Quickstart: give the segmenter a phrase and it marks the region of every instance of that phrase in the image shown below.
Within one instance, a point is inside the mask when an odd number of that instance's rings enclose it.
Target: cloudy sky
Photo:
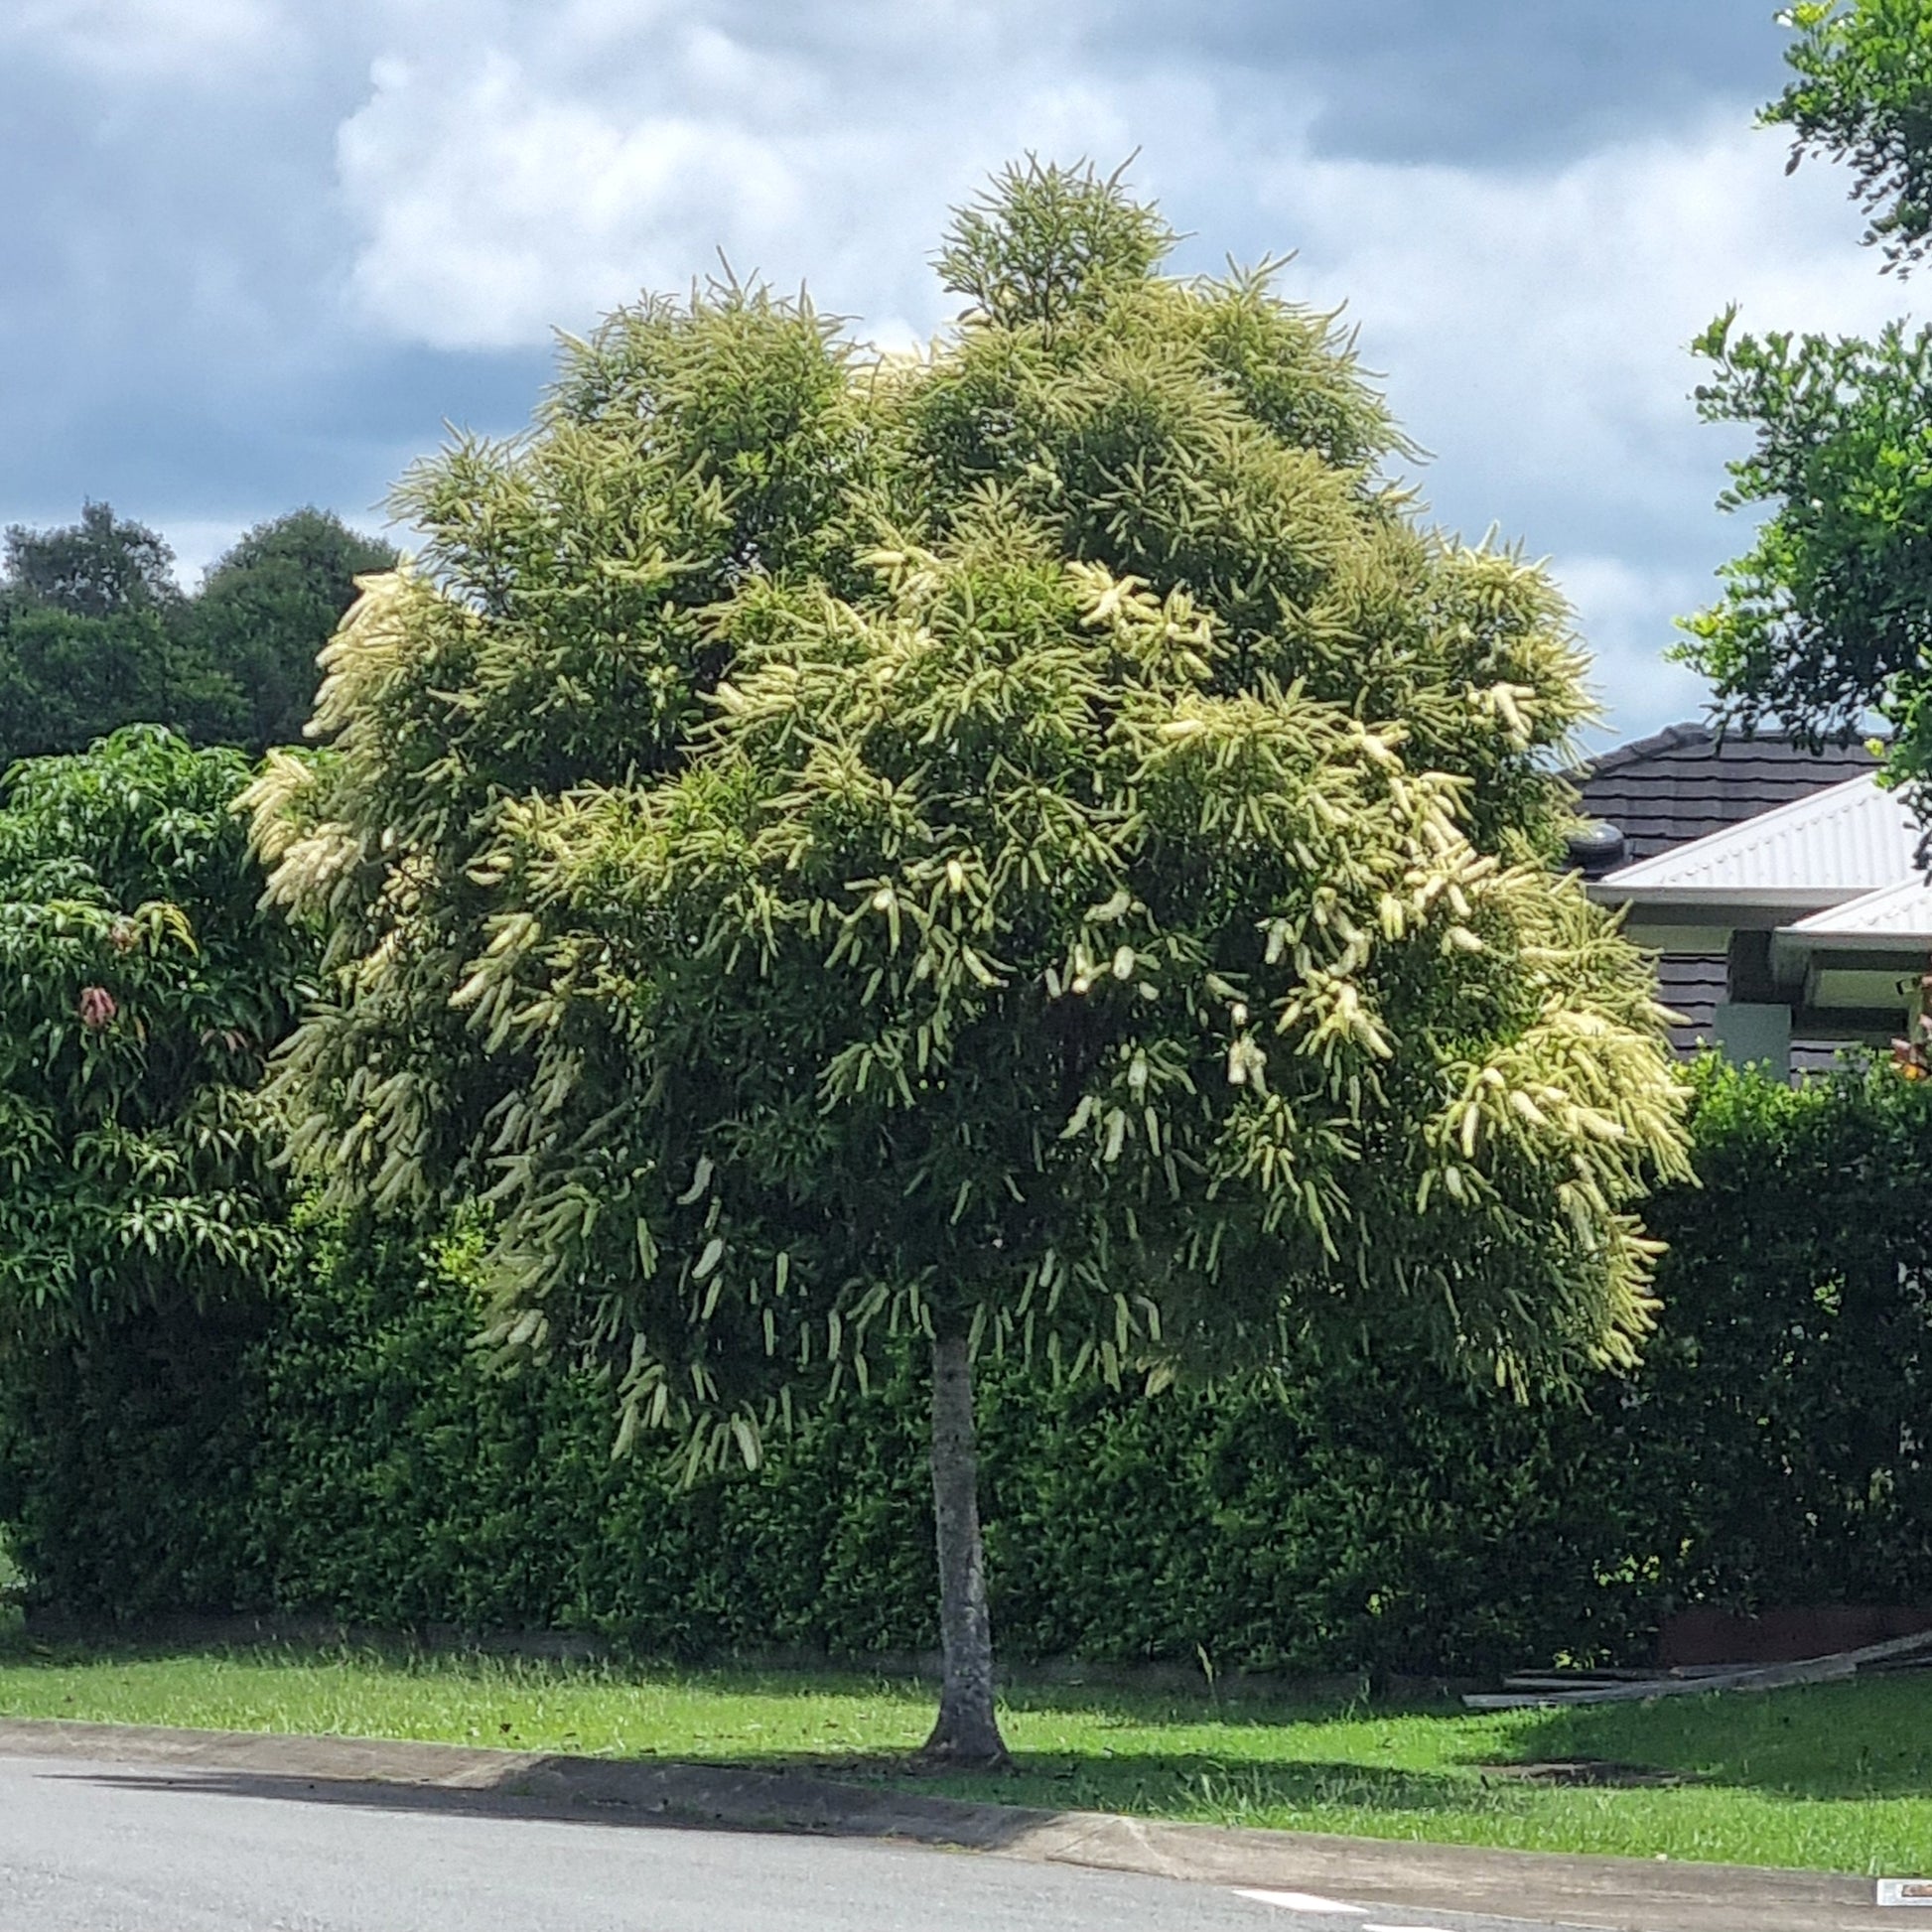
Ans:
[[[1184,267],[1293,248],[1289,293],[1348,309],[1401,416],[1434,457],[1419,479],[1438,517],[1473,536],[1493,524],[1551,559],[1577,606],[1618,735],[1698,712],[1697,683],[1660,661],[1673,617],[1706,600],[1712,569],[1745,534],[1713,510],[1727,440],[1694,420],[1688,339],[1729,300],[1756,326],[1867,330],[1906,298],[1861,249],[1842,182],[1820,167],[1784,180],[1782,140],[1750,129],[1753,107],[1779,89],[1784,39],[1767,0],[32,0],[0,6],[0,521],[64,522],[91,495],[163,529],[192,575],[245,525],[308,500],[374,527],[388,483],[451,423],[498,432],[519,426],[546,374],[551,327],[578,329],[642,286],[681,289],[724,248],[734,264],[812,291],[882,341],[930,333],[947,314],[926,262],[947,210],[1003,160],[1024,151],[1113,163],[1138,148],[1133,176],[1189,232]]]

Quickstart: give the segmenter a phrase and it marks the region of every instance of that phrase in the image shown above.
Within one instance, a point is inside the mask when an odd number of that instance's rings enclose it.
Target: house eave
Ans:
[[[1813,955],[1848,953],[1891,955],[1901,960],[1923,962],[1927,949],[1932,947],[1932,935],[1881,931],[1813,933],[1784,928],[1777,935],[1779,940]]]
[[[1612,877],[1586,885],[1587,896],[1594,902],[1639,912],[1651,909],[1696,910],[1737,915],[1732,922],[1743,922],[1753,911],[1804,915],[1827,910],[1866,896],[1872,890],[1869,886],[1783,888],[1750,888],[1619,886]]]

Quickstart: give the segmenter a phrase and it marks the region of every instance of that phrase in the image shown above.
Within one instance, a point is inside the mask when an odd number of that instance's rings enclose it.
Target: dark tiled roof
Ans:
[[[1780,734],[1721,737],[1701,725],[1679,725],[1595,759],[1579,773],[1583,816],[1613,825],[1623,834],[1623,849],[1611,864],[1632,863],[1737,823],[1874,767],[1877,759],[1862,745],[1832,747],[1817,755]]]
[[[1673,1049],[1680,1058],[1693,1058],[1701,1048],[1717,1048],[1716,1011],[1727,995],[1727,962],[1725,954],[1665,953],[1657,956],[1658,1001],[1681,1020],[1670,1029]],[[1794,1075],[1833,1071],[1849,1042],[1844,1039],[1821,1040],[1794,1038],[1791,1044],[1791,1065]]]
[[[1584,818],[1613,827],[1622,835],[1620,843],[1597,841],[1573,846],[1573,861],[1592,876],[1653,856],[1869,770],[1878,762],[1863,744],[1813,753],[1780,733],[1723,737],[1700,725],[1678,725],[1605,754],[1576,773]],[[1665,953],[1657,957],[1659,1003],[1682,1018],[1671,1030],[1673,1047],[1683,1058],[1716,1044],[1716,1010],[1727,995],[1727,960],[1725,954]],[[1793,1039],[1791,1055],[1794,1075],[1830,1070],[1845,1041]]]
[[[1727,955],[1664,953],[1657,958],[1659,1003],[1681,1019],[1670,1028],[1673,1047],[1681,1057],[1693,1054],[1700,1043],[1716,1045],[1715,1019],[1717,1006],[1727,997]]]

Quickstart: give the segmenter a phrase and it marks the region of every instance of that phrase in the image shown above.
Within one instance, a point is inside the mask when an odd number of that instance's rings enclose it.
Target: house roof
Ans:
[[[1670,1032],[1674,1049],[1682,1056],[1690,1056],[1704,1043],[1717,1038],[1716,1014],[1727,997],[1728,977],[1727,955],[1721,953],[1664,953],[1656,959],[1658,1003],[1673,1016]]]
[[[1781,734],[1725,738],[1699,726],[1678,726],[1606,754],[1576,774],[1583,812],[1595,821],[1572,841],[1571,863],[1585,873],[1592,898],[1628,905],[1650,944],[1662,946],[1657,961],[1660,1001],[1677,1016],[1672,1041],[1684,1053],[1719,1036],[1719,1012],[1732,993],[1731,958],[1709,947],[1742,928],[1769,933],[1774,981],[1795,1007],[1810,999],[1815,1015],[1844,1009],[1849,1034],[1814,1018],[1816,1037],[1792,1040],[1793,1069],[1829,1069],[1847,1037],[1865,1037],[1868,972],[1882,954],[1932,949],[1932,890],[1915,863],[1922,827],[1871,776],[1879,760],[1862,746],[1812,752]]]
[[[1658,1003],[1673,1015],[1670,1034],[1674,1051],[1681,1057],[1690,1057],[1719,1040],[1718,1011],[1728,995],[1727,957],[1725,953],[1664,953],[1657,957]],[[1793,1038],[1791,1046],[1793,1072],[1820,1073],[1831,1071],[1848,1042],[1843,1038]]]
[[[1915,878],[1884,891],[1873,892],[1796,922],[1788,930],[1792,935],[1815,941],[1829,940],[1839,947],[1855,949],[1862,947],[1885,948],[1932,944],[1932,885]]]
[[[1609,863],[1640,861],[1759,815],[1874,767],[1877,759],[1862,744],[1814,752],[1782,733],[1721,735],[1702,725],[1680,724],[1602,755],[1577,773],[1583,816],[1617,828],[1623,844]]]
[[[1592,885],[1592,895],[1612,902],[1719,906],[1745,900],[1760,906],[1821,909],[1916,879],[1915,857],[1922,830],[1901,795],[1881,789],[1867,771],[1607,874]]]

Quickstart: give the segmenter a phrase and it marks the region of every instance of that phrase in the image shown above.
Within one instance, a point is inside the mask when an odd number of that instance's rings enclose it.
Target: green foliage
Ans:
[[[0,1353],[0,1516],[34,1594],[58,1601],[102,1606],[115,1616],[136,1616],[189,1606],[257,1603],[265,1598],[267,1568],[253,1541],[259,1478],[256,1436],[263,1419],[260,1366],[252,1347],[268,1328],[268,1301],[237,1297],[199,1310],[169,1299],[102,1318],[57,1340],[46,1336]]]
[[[310,507],[297,510],[250,530],[210,568],[187,616],[190,633],[207,660],[239,687],[246,709],[244,741],[252,752],[299,742],[312,712],[319,679],[317,657],[353,599],[355,577],[392,568],[397,558],[393,548],[350,531],[336,515]]]
[[[338,1206],[485,1195],[493,1336],[512,1357],[556,1350],[614,1379],[624,1422],[679,1428],[699,1460],[741,1450],[905,1333],[946,1334],[1154,1387],[1191,1361],[1256,1363],[1318,1335],[1409,1334],[1459,1371],[1525,1384],[1629,1354],[1646,1321],[1649,1249],[1628,1210],[1650,1179],[1683,1172],[1678,1102],[1645,967],[1575,887],[1549,870],[1570,805],[1555,768],[1587,701],[1562,602],[1539,570],[1420,529],[1379,468],[1397,444],[1330,323],[1273,296],[1265,274],[1183,283],[1159,274],[1169,232],[1114,182],[1029,165],[957,220],[940,269],[977,307],[929,356],[868,362],[809,307],[733,286],[622,313],[575,346],[527,439],[458,445],[410,479],[401,507],[427,538],[422,558],[371,587],[330,649],[318,717],[331,757],[273,763],[251,796],[276,898],[330,927],[325,1001],[296,1037],[282,1080],[302,1152]]]
[[[268,1053],[290,1023],[304,945],[286,923],[258,911],[259,881],[232,806],[247,769],[233,753],[199,752],[156,728],[130,727],[83,755],[19,763],[0,786],[0,1352],[43,1337],[86,1332],[135,1307],[209,1301],[261,1288],[283,1240],[256,1095]]]
[[[355,574],[391,566],[395,552],[345,528],[335,516],[309,508],[258,526],[216,562],[199,593],[185,597],[173,577],[173,552],[155,531],[119,517],[105,504],[87,503],[78,524],[50,530],[8,529],[0,588],[0,771],[19,759],[77,752],[123,725],[164,725],[198,744],[241,744],[255,751],[301,739],[320,679],[315,659],[353,598]]]
[[[1735,312],[1722,316],[1696,345],[1714,372],[1696,393],[1705,420],[1750,428],[1754,447],[1730,468],[1731,484],[1719,500],[1727,511],[1767,506],[1750,549],[1723,572],[1724,594],[1716,606],[1684,622],[1689,639],[1677,653],[1712,680],[1720,715],[1748,729],[1773,719],[1816,743],[1862,736],[1875,713],[1893,736],[1887,769],[1908,782],[1932,770],[1932,721],[1924,663],[1928,636],[1927,570],[1932,558],[1932,475],[1926,427],[1932,416],[1932,333],[1894,322],[1874,341],[1737,333]],[[1793,165],[1810,152],[1849,162],[1873,221],[1865,239],[1882,242],[1891,268],[1921,254],[1932,217],[1932,6],[1925,0],[1860,0],[1794,7],[1785,20],[1799,33],[1788,54],[1800,76],[1765,116],[1795,130]]]
[[[1626,1422],[1664,1508],[1651,1539],[1682,1598],[1749,1606],[1827,1602],[1917,1603],[1932,1595],[1932,1469],[1924,1424],[1932,1391],[1932,1243],[1921,1207],[1932,1180],[1932,1097],[1882,1063],[1795,1090],[1713,1064],[1703,1068],[1696,1123],[1700,1192],[1666,1196],[1652,1218],[1671,1248],[1659,1289],[1691,1318],[1667,1319]]]
[[[1798,76],[1765,111],[1764,121],[1794,129],[1793,169],[1808,154],[1850,164],[1855,178],[1854,196],[1871,216],[1864,241],[1882,245],[1887,269],[1908,267],[1921,257],[1932,233],[1932,9],[1927,0],[1805,0],[1780,18],[1799,35],[1786,54]]]
[[[240,697],[234,682],[181,633],[181,613],[149,606],[89,617],[59,608],[0,596],[0,771],[20,759],[79,752],[99,737],[131,725],[156,722],[200,743],[219,743],[240,737]]]
[[[174,552],[158,533],[139,523],[117,517],[109,504],[87,501],[78,524],[40,531],[16,524],[7,528],[1,553],[8,589],[18,598],[83,619],[111,618],[139,611],[168,611],[180,605],[181,593],[174,577]]]
[[[1772,503],[1749,552],[1723,568],[1724,599],[1685,624],[1692,640],[1681,654],[1712,680],[1720,707],[1748,730],[1772,718],[1818,742],[1857,736],[1875,709],[1895,735],[1890,768],[1911,777],[1925,770],[1932,745],[1923,663],[1929,612],[1921,591],[1932,555],[1932,332],[1891,325],[1874,343],[1775,334],[1761,340],[1735,334],[1726,315],[1697,345],[1717,371],[1696,393],[1706,420],[1752,426],[1756,447],[1729,467],[1733,483],[1719,501],[1727,510]]]
[[[935,263],[945,290],[972,298],[979,319],[1014,327],[1037,325],[1045,329],[1103,311],[1111,298],[1147,284],[1178,239],[1155,207],[1136,204],[1121,191],[1124,169],[1106,180],[1031,162],[1005,168],[987,193],[958,213]]]
[[[235,685],[187,632],[188,605],[173,577],[173,551],[148,527],[116,516],[107,504],[88,502],[75,525],[39,531],[15,525],[6,530],[0,586],[0,771],[21,758],[76,752],[122,725],[164,723],[199,742],[220,741],[238,731],[241,699]]]
[[[1587,1405],[1485,1402],[1414,1355],[1384,1353],[1343,1367],[1301,1357],[1268,1380],[1140,1400],[1093,1385],[1050,1387],[1016,1363],[989,1364],[982,1389],[985,1503],[994,1605],[1015,1655],[1194,1661],[1199,1643],[1217,1667],[1483,1671],[1568,1654],[1636,1658],[1661,1612],[1694,1601],[1746,1609],[1825,1601],[1923,1601],[1932,1573],[1932,1483],[1921,1439],[1932,1353],[1923,1199],[1932,1173],[1932,1096],[1884,1071],[1794,1091],[1714,1067],[1702,1074],[1695,1126],[1700,1186],[1661,1195],[1663,1325],[1636,1374],[1593,1380]],[[873,1384],[811,1414],[758,1472],[728,1471],[687,1488],[669,1452],[610,1458],[607,1390],[560,1365],[497,1377],[470,1343],[483,1303],[475,1232],[422,1260],[410,1243],[372,1227],[308,1226],[308,1265],[287,1297],[191,1325],[168,1311],[132,1315],[98,1343],[53,1350],[0,1378],[0,1514],[40,1595],[75,1609],[286,1609],[375,1622],[590,1628],[674,1656],[793,1646],[850,1657],[932,1643],[921,1376],[893,1351]]]
[[[932,1647],[935,1637],[923,1379],[898,1349],[873,1384],[812,1413],[759,1472],[727,1471],[688,1486],[676,1454],[609,1455],[609,1394],[590,1377],[553,1368],[502,1380],[470,1345],[481,1307],[463,1246],[427,1267],[405,1242],[324,1229],[299,1293],[187,1333],[166,1314],[133,1318],[112,1346],[54,1352],[12,1395],[0,1505],[42,1598],[120,1615],[178,1606],[323,1612],[381,1624],[587,1628],[682,1657],[788,1648],[847,1657]],[[1618,1643],[1633,1609],[1594,1584],[1592,1565],[1615,1561],[1614,1518],[1578,1500],[1587,1481],[1573,1412],[1482,1401],[1416,1362],[1388,1372],[1306,1369],[1268,1387],[1138,1400],[1095,1387],[1048,1389],[1015,1363],[991,1366],[980,1393],[994,1597],[1014,1654],[1193,1661],[1200,1643],[1222,1668],[1480,1667],[1571,1642]],[[1552,1482],[1551,1434],[1572,1440],[1567,1482]],[[1524,1538],[1520,1562],[1496,1561],[1513,1533]]]

